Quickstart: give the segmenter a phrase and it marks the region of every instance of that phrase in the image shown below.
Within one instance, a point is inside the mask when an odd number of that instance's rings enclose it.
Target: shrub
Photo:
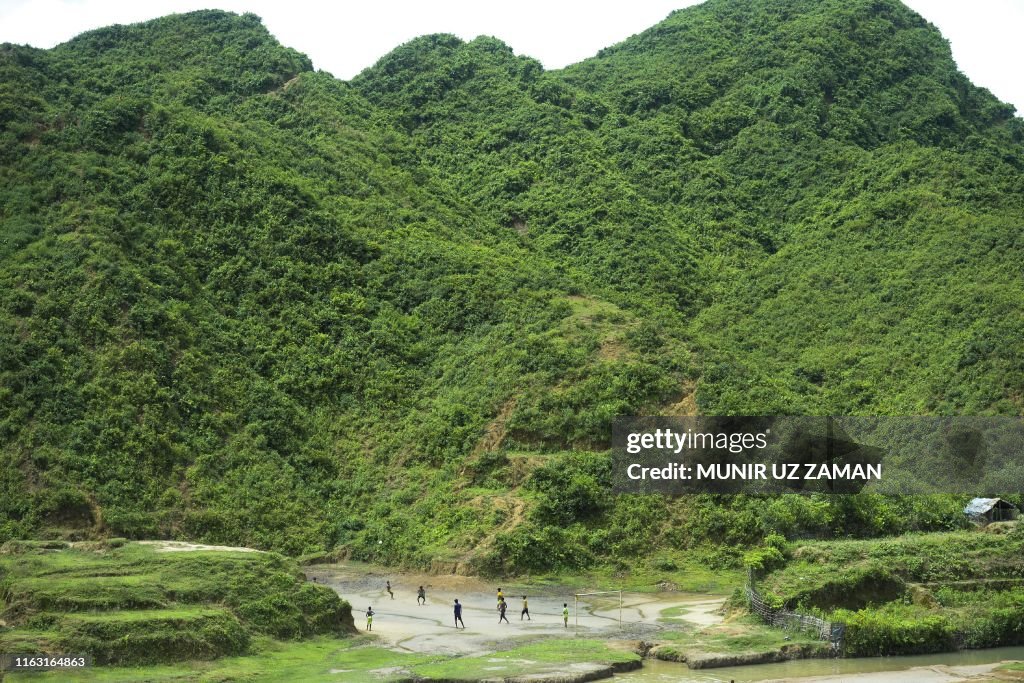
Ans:
[[[844,648],[848,656],[880,656],[929,653],[955,650],[955,630],[949,619],[943,616],[923,613],[918,610],[905,611],[898,606],[889,606],[884,609],[866,609],[855,612],[837,610],[833,615],[833,619],[845,623]]]

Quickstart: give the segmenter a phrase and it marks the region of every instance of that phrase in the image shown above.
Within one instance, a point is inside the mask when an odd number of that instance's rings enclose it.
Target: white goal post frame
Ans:
[[[622,629],[623,590],[592,591],[579,593],[574,593],[574,633],[578,635],[578,604],[581,597],[596,595],[611,594],[617,594],[619,598],[619,628]]]

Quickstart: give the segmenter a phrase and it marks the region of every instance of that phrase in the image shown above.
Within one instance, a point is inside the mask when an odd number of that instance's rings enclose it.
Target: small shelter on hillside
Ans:
[[[973,498],[964,509],[964,514],[972,521],[981,525],[986,525],[992,522],[1012,520],[1017,518],[1018,510],[1015,505],[1000,498]]]

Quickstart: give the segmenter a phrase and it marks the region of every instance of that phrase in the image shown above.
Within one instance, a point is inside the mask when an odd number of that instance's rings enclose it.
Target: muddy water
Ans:
[[[615,676],[614,683],[709,683],[765,681],[824,682],[833,683],[852,681],[867,683],[950,683],[957,681],[965,681],[986,673],[1001,661],[1024,660],[1024,646],[931,655],[896,657],[819,660],[802,660],[771,664],[703,670],[690,670],[684,664],[656,661],[645,661],[643,670]]]

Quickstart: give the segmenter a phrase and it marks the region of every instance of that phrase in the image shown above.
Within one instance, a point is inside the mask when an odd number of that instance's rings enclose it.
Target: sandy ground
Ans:
[[[137,543],[154,546],[157,552],[177,552],[200,551],[216,551],[255,552],[264,552],[253,548],[224,546],[200,544],[178,541],[166,541],[162,540],[150,541],[144,540]]]
[[[474,577],[384,573],[372,569],[342,565],[324,565],[306,568],[308,578],[330,586],[352,604],[357,627],[365,629],[365,610],[370,605],[374,608],[373,632],[394,648],[414,652],[432,652],[456,655],[479,654],[512,645],[517,640],[531,640],[541,637],[567,637],[580,636],[615,639],[637,639],[651,636],[662,628],[657,621],[663,609],[685,605],[688,611],[679,618],[703,625],[718,623],[723,618],[715,613],[725,600],[697,594],[673,593],[650,594],[624,593],[621,614],[617,593],[582,597],[576,610],[574,589],[532,588],[517,585],[503,586],[508,606],[507,617],[510,623],[499,623],[496,607],[497,584],[485,583]],[[453,602],[457,597],[463,605],[464,629],[454,627]],[[520,618],[523,593],[528,596],[531,620]],[[417,605],[416,591],[421,584],[427,589],[427,605]],[[565,627],[561,616],[563,603],[567,603],[570,611],[569,628]],[[390,598],[384,588],[390,579],[395,599]]]
[[[684,603],[687,607],[687,612],[676,617],[684,621],[688,621],[703,627],[714,625],[722,622],[723,618],[719,612],[724,600],[716,598],[712,599],[699,600],[691,603]],[[665,609],[666,600],[655,604],[659,606],[658,609]]]

